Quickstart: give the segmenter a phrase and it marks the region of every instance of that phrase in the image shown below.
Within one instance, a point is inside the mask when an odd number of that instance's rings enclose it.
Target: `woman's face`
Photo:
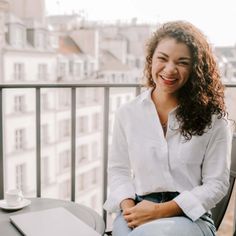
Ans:
[[[156,90],[175,95],[180,88],[186,83],[190,75],[192,67],[192,58],[191,53],[189,47],[185,44],[181,42],[177,42],[174,38],[163,38],[158,44],[154,52],[152,59],[152,70],[151,68],[152,77],[156,85]]]

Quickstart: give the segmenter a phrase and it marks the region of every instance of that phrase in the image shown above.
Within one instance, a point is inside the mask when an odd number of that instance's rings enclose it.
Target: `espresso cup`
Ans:
[[[23,199],[24,198],[21,190],[17,189],[10,189],[12,190],[8,190],[5,194],[5,197],[7,205],[13,207],[19,205]]]

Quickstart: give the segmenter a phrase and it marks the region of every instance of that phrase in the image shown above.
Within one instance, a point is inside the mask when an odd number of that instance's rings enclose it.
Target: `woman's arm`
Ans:
[[[135,191],[133,183],[133,180],[131,176],[131,171],[129,159],[128,148],[124,126],[124,117],[120,117],[121,115],[121,109],[116,114],[113,132],[112,144],[108,162],[108,177],[110,189],[110,193],[108,198],[104,206],[105,209],[110,212],[121,211],[120,204],[123,200],[128,198],[135,199]]]
[[[201,217],[205,213],[211,209],[226,195],[229,185],[230,165],[231,159],[232,137],[232,129],[229,122],[225,118],[220,119],[216,118],[215,123],[213,126],[211,133],[211,137],[207,145],[205,153],[201,171],[202,179],[201,178],[202,184],[197,186],[191,190],[187,190],[182,192],[173,200],[180,206],[183,211],[188,217],[194,221]]]

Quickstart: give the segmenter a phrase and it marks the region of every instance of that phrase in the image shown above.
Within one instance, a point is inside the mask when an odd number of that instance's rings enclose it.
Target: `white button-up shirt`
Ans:
[[[176,191],[181,193],[174,200],[188,217],[194,221],[216,205],[226,194],[229,184],[230,160],[232,140],[232,130],[228,121],[224,118],[219,119],[215,116],[212,117],[212,128],[208,129],[202,136],[193,136],[190,141],[185,141],[184,137],[180,134],[178,122],[175,115],[176,109],[172,110],[168,116],[168,126],[165,138],[162,128],[155,106],[151,98],[151,89],[149,89],[130,102],[121,107],[116,113],[116,117],[113,132],[113,137],[111,150],[108,162],[108,178],[110,189],[109,196],[103,207],[109,212],[115,212],[120,210],[120,205],[121,201],[127,198],[131,198],[135,199],[135,194],[144,195],[154,192]]]

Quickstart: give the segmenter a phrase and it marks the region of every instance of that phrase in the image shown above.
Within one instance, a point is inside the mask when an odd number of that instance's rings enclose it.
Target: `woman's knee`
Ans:
[[[201,236],[205,235],[198,226],[198,225],[193,222],[190,220],[184,217],[173,217],[171,218],[161,219],[150,222],[142,225],[134,229],[129,235],[130,236],[190,236],[188,235],[195,236]]]
[[[127,223],[124,218],[122,214],[118,214],[113,223],[113,227],[112,234],[114,236],[128,236],[128,235],[131,231],[132,230],[128,227]]]

